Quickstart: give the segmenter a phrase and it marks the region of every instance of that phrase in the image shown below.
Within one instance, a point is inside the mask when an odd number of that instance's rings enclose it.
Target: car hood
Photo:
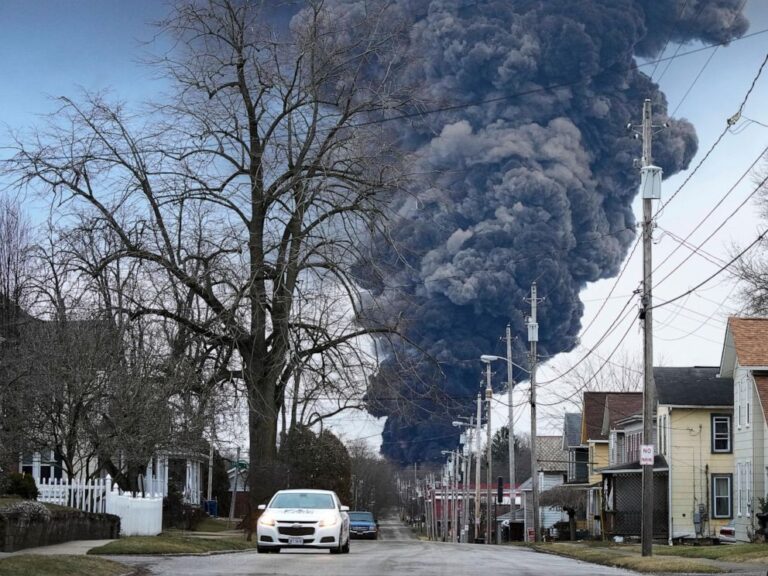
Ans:
[[[271,508],[266,511],[278,521],[301,522],[318,521],[323,518],[338,512],[333,509],[283,509]]]

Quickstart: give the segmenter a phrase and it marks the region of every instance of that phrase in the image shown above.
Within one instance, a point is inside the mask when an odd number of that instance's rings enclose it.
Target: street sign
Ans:
[[[535,532],[534,528],[530,527],[528,527],[527,532],[527,541],[530,542],[534,542],[535,540]]]
[[[640,463],[642,466],[649,465],[653,465],[654,461],[654,445],[641,445]]]

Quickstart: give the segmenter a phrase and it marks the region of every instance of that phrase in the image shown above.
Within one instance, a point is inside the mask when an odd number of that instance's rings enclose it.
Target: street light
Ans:
[[[515,503],[514,488],[516,482],[514,444],[515,440],[514,431],[513,396],[514,381],[512,368],[516,367],[524,372],[531,374],[528,370],[517,364],[511,360],[511,329],[509,325],[507,327],[507,357],[503,357],[494,355],[481,355],[480,358],[490,369],[490,363],[494,361],[499,360],[507,362],[508,378],[508,449],[510,488],[510,515],[514,512]]]
[[[469,422],[453,421],[451,426],[467,429],[467,437],[461,455],[460,455],[464,462],[462,489],[461,538],[461,542],[468,542],[469,538],[469,481],[472,471],[472,436],[474,424],[474,416],[469,416]],[[468,446],[469,456],[465,455],[463,451]]]

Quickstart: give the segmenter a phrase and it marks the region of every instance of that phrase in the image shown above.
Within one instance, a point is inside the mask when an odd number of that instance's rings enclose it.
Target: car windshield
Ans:
[[[270,505],[270,508],[293,508],[316,509],[331,509],[335,508],[334,498],[329,494],[296,492],[294,493],[281,493],[276,495]]]
[[[373,523],[374,519],[372,513],[368,512],[350,512],[349,515],[351,521],[365,521]]]

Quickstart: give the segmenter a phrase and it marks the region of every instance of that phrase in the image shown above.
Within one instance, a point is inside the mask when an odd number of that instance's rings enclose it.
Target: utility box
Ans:
[[[658,166],[650,165],[641,168],[641,184],[640,188],[643,199],[657,200],[661,198],[662,169]]]

